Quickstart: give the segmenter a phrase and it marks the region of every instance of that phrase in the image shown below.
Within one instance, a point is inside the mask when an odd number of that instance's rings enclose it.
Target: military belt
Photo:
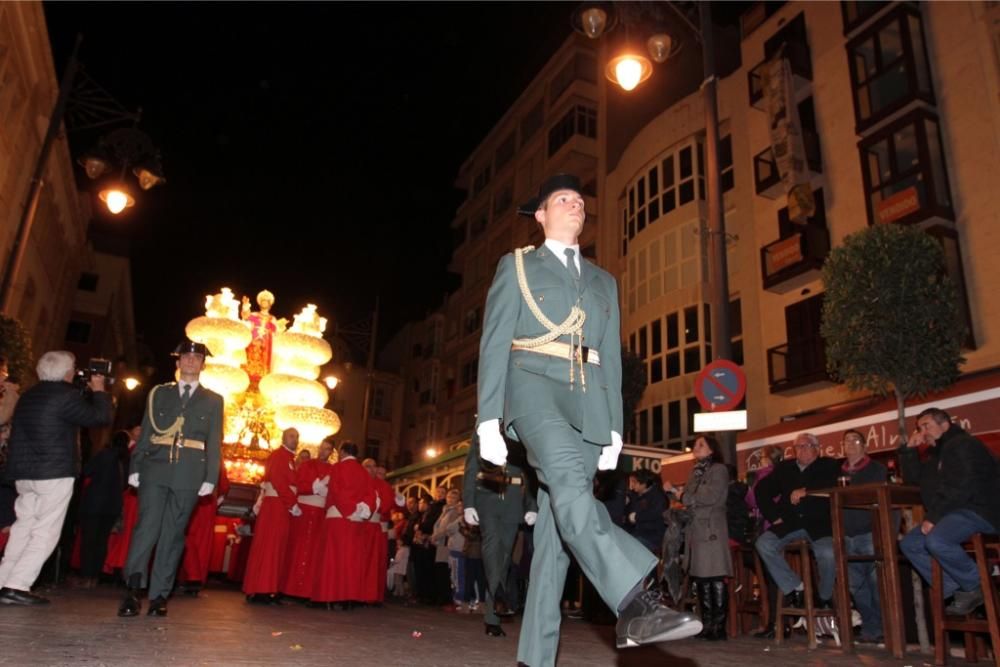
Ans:
[[[524,484],[524,479],[520,476],[507,476],[501,473],[496,473],[482,472],[477,472],[476,479],[484,482],[488,482],[498,484],[519,486]]]
[[[205,441],[189,439],[181,437],[176,439],[172,436],[158,435],[154,435],[150,437],[150,442],[153,444],[167,446],[176,446],[180,448],[190,448],[205,451]]]
[[[563,359],[571,359],[591,364],[596,366],[600,366],[600,358],[597,350],[584,346],[571,346],[571,344],[553,341],[532,347],[521,345],[514,343],[511,347],[512,350],[524,351],[551,356]],[[571,350],[573,351],[572,357]]]

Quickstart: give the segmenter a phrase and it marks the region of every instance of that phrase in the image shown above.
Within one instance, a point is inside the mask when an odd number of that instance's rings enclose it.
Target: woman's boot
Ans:
[[[723,577],[709,582],[710,592],[710,596],[712,600],[712,622],[713,634],[707,639],[716,640],[727,640],[728,587],[727,582]]]
[[[714,633],[713,623],[713,601],[711,593],[711,583],[708,579],[698,578],[694,581],[703,627],[702,631],[695,638],[706,640],[711,639]]]

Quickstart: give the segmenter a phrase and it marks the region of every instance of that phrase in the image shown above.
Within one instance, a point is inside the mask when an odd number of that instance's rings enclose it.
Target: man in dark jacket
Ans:
[[[41,381],[22,395],[13,415],[6,476],[14,481],[18,495],[15,506],[17,518],[11,529],[10,537],[0,569],[0,603],[20,605],[46,604],[48,600],[30,593],[30,589],[49,555],[57,544],[73,490],[74,477],[79,473],[78,428],[108,425],[112,416],[111,399],[105,391],[105,377],[93,374],[89,381],[90,395],[86,396],[70,383],[75,373],[75,356],[67,351],[50,351],[40,357],[36,370]]]
[[[858,637],[858,643],[879,643],[882,638],[882,620],[876,568],[873,560],[848,563],[848,572],[851,593],[862,619],[861,633]],[[887,467],[866,455],[866,439],[859,431],[851,429],[844,433],[842,443],[845,460],[841,468],[841,475],[848,477],[850,485],[885,482],[887,478]],[[844,544],[848,556],[871,556],[875,554],[873,538],[872,513],[866,509],[844,509]]]
[[[819,442],[815,435],[803,432],[796,437],[794,445],[796,458],[777,465],[773,473],[761,482],[756,492],[761,512],[771,524],[770,528],[759,536],[754,546],[777,585],[786,597],[786,605],[804,607],[803,584],[800,577],[792,571],[784,557],[784,546],[799,540],[807,540],[816,558],[819,572],[819,606],[830,606],[833,592],[835,569],[833,554],[831,518],[828,498],[808,495],[810,490],[835,486],[840,468],[837,460],[819,457]]]
[[[943,597],[955,597],[945,612],[951,615],[966,615],[973,611],[985,601],[976,566],[961,545],[976,532],[995,534],[1000,526],[1000,496],[996,492],[998,462],[982,442],[951,422],[949,413],[937,408],[929,408],[918,415],[917,430],[899,456],[905,481],[911,484],[919,484],[926,511],[925,520],[903,538],[899,546],[917,571],[929,582],[931,578],[931,556],[939,562],[943,571]],[[917,448],[922,444],[932,445],[927,461],[921,463]]]
[[[657,556],[659,556],[666,526],[662,515],[667,508],[666,498],[661,487],[661,481],[656,474],[647,469],[639,469],[631,473],[629,480],[630,491],[626,507],[626,524],[633,536]]]

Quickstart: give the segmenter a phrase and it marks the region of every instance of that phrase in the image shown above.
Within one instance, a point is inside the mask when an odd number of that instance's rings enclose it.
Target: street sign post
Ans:
[[[695,380],[694,387],[696,396],[703,410],[711,412],[732,410],[742,401],[746,390],[746,377],[741,367],[731,361],[725,360],[717,360],[707,365],[698,375]]]

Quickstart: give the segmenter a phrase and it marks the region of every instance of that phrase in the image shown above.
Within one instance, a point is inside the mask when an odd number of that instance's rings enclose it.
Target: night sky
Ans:
[[[116,219],[99,210],[94,225],[126,238],[131,249],[137,332],[158,357],[160,373],[187,320],[203,313],[203,296],[225,285],[252,297],[264,287],[277,294],[276,314],[288,317],[310,301],[332,322],[350,328],[370,315],[376,294],[381,296],[380,344],[409,320],[422,317],[459,284],[445,269],[451,252],[450,222],[463,195],[452,186],[460,166],[570,32],[571,4],[415,4],[205,4],[45,3],[57,71],[64,69],[77,31],[84,35],[80,59],[87,73],[128,108],[143,107],[142,128],[161,150],[168,185],[141,194],[136,206]],[[100,132],[82,131],[69,135],[76,157],[96,142]]]
[[[266,287],[278,297],[273,313],[287,318],[312,301],[332,324],[351,329],[369,318],[377,295],[381,298],[379,347],[407,321],[422,318],[460,284],[446,269],[452,248],[450,223],[464,194],[453,187],[460,166],[568,36],[574,3],[191,3],[44,3],[57,70],[61,76],[77,33],[84,35],[79,61],[88,74],[126,107],[144,109],[140,126],[161,151],[167,184],[140,195],[136,206],[113,218],[94,195],[94,230],[130,250],[137,334],[153,351],[161,376],[173,369],[166,356],[182,336],[186,321],[203,313],[204,296],[226,286],[251,297]],[[76,158],[94,145],[104,131],[70,130],[70,143]],[[748,3],[712,3],[717,22],[733,23]],[[78,169],[81,188],[92,187]]]

